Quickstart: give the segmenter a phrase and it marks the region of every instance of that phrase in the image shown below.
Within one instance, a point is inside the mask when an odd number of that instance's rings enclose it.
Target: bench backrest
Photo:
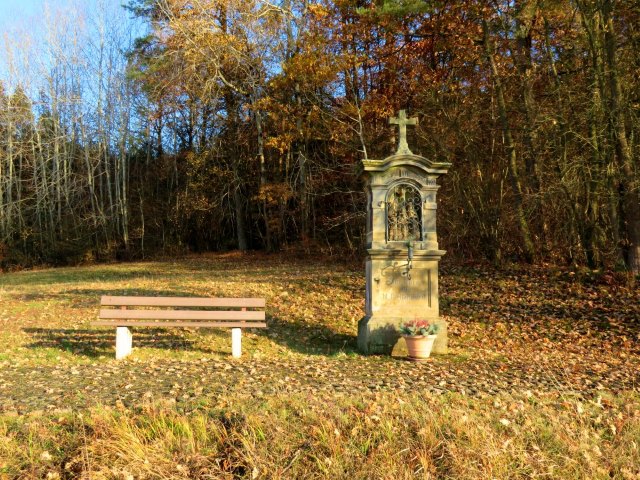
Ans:
[[[189,320],[197,322],[184,323],[185,326],[211,326],[215,324],[201,321],[216,321],[216,326],[237,326],[266,327],[264,310],[265,304],[265,298],[206,298],[184,297],[152,297],[130,296],[101,296],[101,307],[120,307],[118,308],[101,308],[99,318],[110,323],[131,324],[161,326],[166,324],[162,322],[144,322],[144,320]],[[134,307],[145,307],[138,310]],[[176,325],[173,321],[170,325]]]
[[[186,307],[228,307],[251,308],[265,308],[265,298],[213,298],[191,297],[155,297],[133,296],[101,296],[101,306],[141,306]]]

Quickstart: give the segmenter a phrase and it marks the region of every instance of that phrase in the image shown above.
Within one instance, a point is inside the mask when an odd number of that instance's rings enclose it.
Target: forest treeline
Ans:
[[[385,157],[394,151],[394,133],[387,120],[401,108],[420,119],[408,138],[414,152],[453,164],[440,189],[438,227],[441,247],[461,259],[547,261],[640,271],[640,164],[638,160],[640,123],[640,5],[636,0],[397,1],[211,0],[133,0],[125,13],[146,25],[146,35],[131,34],[126,23],[107,16],[91,24],[93,34],[82,37],[74,21],[60,22],[41,54],[49,59],[38,75],[21,78],[18,68],[10,88],[0,88],[0,260],[6,266],[142,256],[159,252],[262,249],[273,251],[298,243],[320,248],[363,249],[365,206],[360,159]]]

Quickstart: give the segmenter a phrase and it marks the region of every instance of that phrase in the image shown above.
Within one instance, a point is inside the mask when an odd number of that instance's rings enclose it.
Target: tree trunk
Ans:
[[[536,195],[540,189],[540,184],[537,167],[537,156],[534,143],[535,139],[534,124],[535,124],[533,82],[532,39],[532,28],[537,14],[538,0],[525,0],[520,3],[516,20],[516,51],[514,57],[522,83],[522,105],[525,121],[523,128],[523,137],[525,148],[524,160],[526,177],[529,182],[529,190]]]
[[[483,23],[484,44],[486,57],[489,64],[496,91],[499,115],[505,140],[505,144],[508,155],[508,171],[515,202],[516,216],[518,221],[523,244],[522,246],[525,260],[530,263],[534,261],[535,257],[535,250],[528,223],[523,205],[523,191],[522,186],[518,172],[516,147],[509,124],[505,99],[502,84],[494,57],[494,47],[489,35],[488,26],[485,21]]]
[[[604,0],[603,5],[603,14],[606,26],[605,33],[605,53],[608,69],[608,80],[610,92],[610,113],[615,141],[616,153],[622,173],[623,194],[622,199],[622,213],[628,241],[628,248],[626,257],[627,267],[634,275],[640,275],[640,184],[635,169],[634,161],[627,137],[625,121],[625,105],[622,98],[623,94],[616,61],[616,46],[615,29],[612,15],[615,4],[615,0]]]
[[[299,166],[299,178],[301,217],[301,230],[303,241],[309,237],[309,216],[308,191],[307,178],[308,174],[307,169],[306,153],[304,143],[304,134],[302,126],[302,119],[300,116],[302,113],[302,100],[300,92],[300,85],[297,83],[295,87],[295,93],[298,110],[298,116],[296,120],[296,126],[298,137],[296,144],[296,154]]]
[[[244,217],[243,201],[239,185],[234,187],[233,196],[234,207],[238,249],[241,251],[247,251],[248,247]]]
[[[257,133],[257,152],[260,168],[260,187],[262,200],[261,204],[263,219],[265,226],[265,237],[266,249],[269,251],[274,251],[275,247],[273,243],[273,239],[271,233],[271,228],[268,210],[266,191],[267,182],[266,175],[266,170],[264,150],[264,135],[262,125],[262,114],[257,108],[254,113]]]

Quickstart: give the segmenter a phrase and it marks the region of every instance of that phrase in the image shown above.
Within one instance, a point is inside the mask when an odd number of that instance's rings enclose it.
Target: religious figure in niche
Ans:
[[[387,203],[387,241],[417,241],[422,240],[422,234],[421,201],[420,192],[411,185],[401,184],[393,188],[389,193]]]

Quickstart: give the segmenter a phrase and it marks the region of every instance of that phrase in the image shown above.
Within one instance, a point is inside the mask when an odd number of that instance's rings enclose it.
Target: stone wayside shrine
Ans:
[[[391,118],[389,123],[399,125],[399,139],[397,152],[383,160],[362,160],[367,178],[367,244],[365,317],[360,320],[358,331],[358,347],[364,353],[389,353],[401,347],[398,327],[404,322],[416,319],[425,319],[439,324],[440,329],[433,349],[433,353],[447,353],[447,323],[439,317],[438,286],[438,270],[439,260],[445,252],[438,247],[436,227],[436,197],[439,187],[436,183],[437,178],[448,171],[450,163],[436,162],[412,153],[407,143],[406,130],[407,125],[417,125],[417,118],[407,118],[403,109],[396,118]]]

